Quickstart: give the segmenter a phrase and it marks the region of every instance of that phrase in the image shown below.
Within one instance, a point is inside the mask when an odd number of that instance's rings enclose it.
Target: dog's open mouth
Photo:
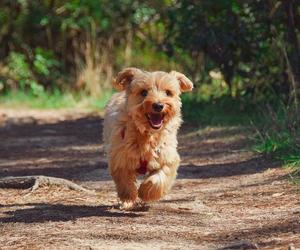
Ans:
[[[150,124],[153,129],[160,129],[162,127],[164,119],[164,115],[159,113],[151,113],[146,115],[148,120]]]

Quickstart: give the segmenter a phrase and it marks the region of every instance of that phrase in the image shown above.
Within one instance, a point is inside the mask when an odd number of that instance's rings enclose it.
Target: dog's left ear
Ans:
[[[120,91],[124,90],[126,87],[126,85],[130,84],[130,83],[133,79],[135,75],[142,72],[142,71],[136,68],[132,67],[130,68],[126,68],[119,72],[116,78],[114,79],[112,84],[114,88]]]
[[[182,92],[187,92],[192,91],[193,87],[193,84],[191,80],[189,79],[183,74],[179,72],[175,71],[171,71],[170,74],[176,77],[179,82],[180,86],[181,93]]]

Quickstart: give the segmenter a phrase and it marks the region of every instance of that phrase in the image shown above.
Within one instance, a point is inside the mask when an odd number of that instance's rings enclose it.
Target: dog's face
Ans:
[[[180,73],[173,71],[169,73],[159,71],[155,72],[148,72],[142,71],[136,68],[127,68],[119,73],[113,84],[116,89],[121,90],[126,90],[127,98],[127,109],[128,113],[134,120],[136,125],[141,129],[155,131],[162,129],[173,117],[180,117],[181,102],[180,95],[182,92],[191,91],[193,87],[192,82],[187,77]]]

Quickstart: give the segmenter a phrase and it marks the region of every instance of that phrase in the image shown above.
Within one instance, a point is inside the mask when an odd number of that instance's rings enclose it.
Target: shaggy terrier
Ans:
[[[193,83],[184,75],[175,71],[168,73],[160,71],[152,72],[143,71],[136,68],[127,68],[117,74],[116,78],[113,82],[113,86],[121,92],[114,94],[106,107],[106,113],[104,119],[104,140],[108,157],[108,161],[111,175],[116,185],[118,195],[122,203],[121,208],[126,209],[130,209],[134,207],[139,198],[143,201],[154,201],[159,199],[169,191],[176,177],[180,159],[177,149],[177,131],[181,124],[181,105],[180,93],[193,90]],[[136,179],[139,174],[144,174],[145,178],[138,188],[136,184]]]

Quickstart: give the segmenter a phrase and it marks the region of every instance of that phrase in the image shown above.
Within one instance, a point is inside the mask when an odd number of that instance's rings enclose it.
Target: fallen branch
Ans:
[[[87,189],[71,181],[65,179],[53,177],[38,175],[40,176],[26,176],[8,177],[0,178],[0,188],[8,188],[25,189],[30,188],[31,192],[36,190],[41,186],[61,186],[66,187],[72,190],[83,192],[91,194],[95,194],[95,192],[96,191]]]

